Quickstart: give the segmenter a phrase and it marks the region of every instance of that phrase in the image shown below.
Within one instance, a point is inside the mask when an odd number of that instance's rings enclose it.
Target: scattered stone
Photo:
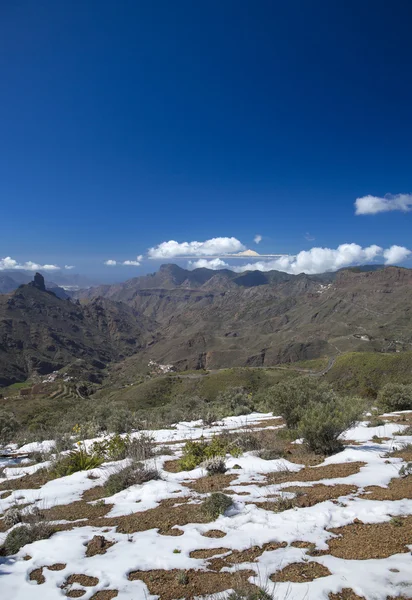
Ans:
[[[108,541],[104,536],[100,536],[96,535],[87,543],[86,557],[90,557],[94,556],[98,554],[105,554],[108,549],[113,546],[115,542]]]

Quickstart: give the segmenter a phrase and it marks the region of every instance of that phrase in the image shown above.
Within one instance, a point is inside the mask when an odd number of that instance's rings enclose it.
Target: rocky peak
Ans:
[[[38,289],[42,291],[46,291],[45,281],[43,275],[37,272],[34,276],[34,277],[33,281],[28,284],[29,285]]]

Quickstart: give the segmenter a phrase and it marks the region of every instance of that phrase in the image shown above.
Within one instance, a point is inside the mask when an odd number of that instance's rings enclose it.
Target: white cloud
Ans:
[[[398,194],[394,195],[388,194],[383,197],[378,197],[369,195],[355,199],[355,214],[358,215],[374,214],[391,211],[398,211],[407,212],[412,210],[412,194]]]
[[[262,236],[260,234],[257,234],[256,236],[255,234],[254,241],[257,245],[258,244],[262,241]]]
[[[173,240],[162,243],[155,247],[149,249],[148,253],[148,257],[152,259],[168,259],[187,256],[205,256],[224,255],[245,250],[246,248],[240,241],[233,237],[220,237],[210,239],[203,242],[196,241],[179,243]]]
[[[293,274],[305,273],[310,274],[315,274],[361,264],[370,263],[378,259],[384,260],[387,265],[400,263],[411,255],[411,251],[406,248],[396,245],[386,249],[376,245],[365,247],[352,243],[350,244],[342,244],[335,249],[315,247],[307,251],[301,251],[296,256],[288,255],[271,260],[253,262],[241,265],[229,265],[219,259],[208,260],[202,259],[189,264],[190,268],[205,267],[213,269],[228,268],[236,272],[242,272],[248,270],[258,270],[262,271],[277,270]]]
[[[399,263],[404,261],[411,253],[410,249],[396,245],[394,245],[384,251],[383,255],[385,259],[385,264],[390,265]]]
[[[10,257],[6,257],[1,259],[0,260],[0,270],[24,270],[37,271],[41,270],[48,271],[53,271],[60,270],[60,267],[56,265],[50,264],[41,265],[32,261],[28,261],[24,263],[20,263],[14,259]]]
[[[306,232],[305,236],[304,236],[307,241],[315,241],[313,240],[317,239],[308,232]]]
[[[74,269],[76,267],[72,265],[65,265],[65,266],[64,268],[68,270]]]
[[[227,268],[231,268],[228,264],[219,258],[209,260],[205,259],[200,259],[196,261],[188,261],[188,269],[204,268],[208,268],[214,270],[222,269]]]
[[[126,260],[121,263],[121,264],[127,266],[140,266],[141,263],[137,260]]]
[[[143,255],[136,256],[136,260],[125,260],[121,262],[119,262],[115,260],[110,259],[105,261],[104,264],[108,266],[140,266],[141,262],[143,259]]]

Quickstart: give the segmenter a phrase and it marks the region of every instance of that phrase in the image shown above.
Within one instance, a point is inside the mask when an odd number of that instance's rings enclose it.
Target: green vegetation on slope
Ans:
[[[325,376],[334,388],[338,391],[355,393],[367,398],[375,398],[382,387],[388,383],[412,383],[412,352],[392,353],[374,353],[370,352],[360,353],[351,352],[338,357],[333,367]]]
[[[55,384],[50,385],[51,394],[6,400],[0,398],[0,429],[4,429],[3,438],[10,439],[20,432],[21,437],[26,440],[48,437],[56,432],[64,433],[70,431],[74,425],[80,424],[86,436],[92,437],[102,430],[121,433],[136,427],[167,426],[177,421],[203,418],[206,423],[231,414],[245,415],[252,410],[270,410],[268,390],[282,381],[293,380],[302,375],[303,364],[315,373],[326,365],[317,361],[295,363],[287,368],[233,368],[206,373],[171,374],[144,380],[137,374],[135,384],[120,387],[118,383],[103,388],[88,398],[55,396]],[[311,384],[317,385],[326,380],[336,392],[346,395],[356,395],[375,400],[379,391],[388,383],[412,384],[412,352],[387,354],[379,353],[349,353],[338,357],[335,363],[325,376],[308,378]]]

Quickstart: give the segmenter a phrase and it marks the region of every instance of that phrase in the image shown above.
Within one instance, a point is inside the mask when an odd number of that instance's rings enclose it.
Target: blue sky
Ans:
[[[293,2],[225,0],[203,2],[159,0],[155,2],[90,0],[86,3],[24,0],[0,3],[0,62],[1,84],[0,140],[1,258],[10,257],[19,265],[31,261],[40,265],[76,266],[74,270],[104,279],[123,279],[156,269],[162,260],[147,260],[147,250],[174,239],[179,243],[232,237],[260,253],[296,253],[316,247],[335,249],[341,244],[376,245],[383,249],[374,259],[384,262],[383,250],[393,245],[411,248],[412,201],[396,195],[412,193],[412,94],[410,29],[412,4],[407,0],[390,3],[386,0],[337,2],[300,0]],[[383,199],[387,193],[396,196],[384,211],[356,216],[354,201],[368,195]],[[170,260],[187,266],[187,257],[171,256]],[[140,266],[118,265],[126,260],[141,262]],[[357,261],[365,258],[361,251],[353,251]],[[253,240],[257,233],[263,237],[258,246]],[[117,262],[116,267],[103,265],[109,259]]]

